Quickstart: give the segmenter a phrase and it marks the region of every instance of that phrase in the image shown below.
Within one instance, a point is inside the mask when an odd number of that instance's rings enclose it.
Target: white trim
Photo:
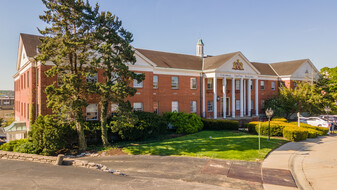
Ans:
[[[205,119],[206,109],[206,108],[205,103],[206,105],[205,100],[206,102],[205,97],[205,89],[206,91],[205,86],[205,77],[203,74],[202,79],[202,98],[203,100],[202,105],[203,111],[202,115]]]
[[[223,77],[222,87],[223,97],[223,109],[222,107],[223,111],[223,118],[226,118],[227,111],[226,109],[227,105],[226,96],[226,88],[227,84],[226,77]]]
[[[243,82],[243,78],[240,78],[240,117],[243,117],[243,112],[244,114],[243,109],[244,109],[243,106],[244,105],[243,100],[244,102],[243,97],[243,93],[244,95],[243,90],[243,85],[244,87]]]
[[[232,117],[235,118],[235,112],[236,111],[235,107],[236,109],[235,104],[235,78],[232,78],[232,90],[231,88],[232,92]]]
[[[217,79],[214,75],[213,82],[213,107],[214,111],[213,113],[214,119],[217,119]]]
[[[138,51],[137,49],[133,48],[135,50],[135,54],[137,55],[146,62],[152,66],[157,66],[157,65],[145,56]]]

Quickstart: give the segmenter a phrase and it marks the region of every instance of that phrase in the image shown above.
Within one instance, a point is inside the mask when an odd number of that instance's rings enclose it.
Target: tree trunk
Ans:
[[[109,140],[108,142],[107,127],[107,115],[108,105],[108,101],[104,100],[103,102],[102,100],[101,107],[101,135],[103,146],[105,146],[105,147],[110,145]]]
[[[87,146],[84,133],[83,127],[81,122],[76,121],[76,123],[75,123],[78,135],[79,145],[79,151],[81,152],[86,150]]]

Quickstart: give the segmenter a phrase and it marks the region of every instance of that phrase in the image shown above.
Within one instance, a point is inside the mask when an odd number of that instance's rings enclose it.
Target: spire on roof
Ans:
[[[203,39],[199,39],[199,40],[196,46],[196,55],[202,57],[204,57],[204,44],[202,40]]]

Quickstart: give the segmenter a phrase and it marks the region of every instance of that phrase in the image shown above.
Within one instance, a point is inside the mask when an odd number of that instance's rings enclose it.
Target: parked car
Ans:
[[[303,123],[308,124],[313,126],[324,127],[329,127],[329,125],[328,121],[322,118],[318,117],[300,117],[300,122]]]
[[[328,120],[328,121],[333,123],[335,127],[337,124],[337,115],[320,115],[320,117],[326,120]]]

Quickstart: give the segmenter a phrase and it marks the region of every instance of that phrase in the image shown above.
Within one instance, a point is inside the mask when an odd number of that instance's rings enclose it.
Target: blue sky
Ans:
[[[93,3],[99,2],[102,10],[111,12],[117,15],[123,22],[124,27],[134,34],[133,47],[188,54],[195,54],[195,46],[199,38],[202,38],[205,44],[205,54],[214,55],[240,51],[251,61],[266,62],[266,63],[308,58],[313,62],[318,69],[325,67],[337,67],[337,1],[329,0],[248,0],[126,0],[89,0]],[[45,9],[40,0],[0,0],[0,67],[0,89],[13,89],[14,81],[12,77],[16,72],[16,61],[19,33],[38,34],[37,27],[44,28],[44,23],[37,18]]]

